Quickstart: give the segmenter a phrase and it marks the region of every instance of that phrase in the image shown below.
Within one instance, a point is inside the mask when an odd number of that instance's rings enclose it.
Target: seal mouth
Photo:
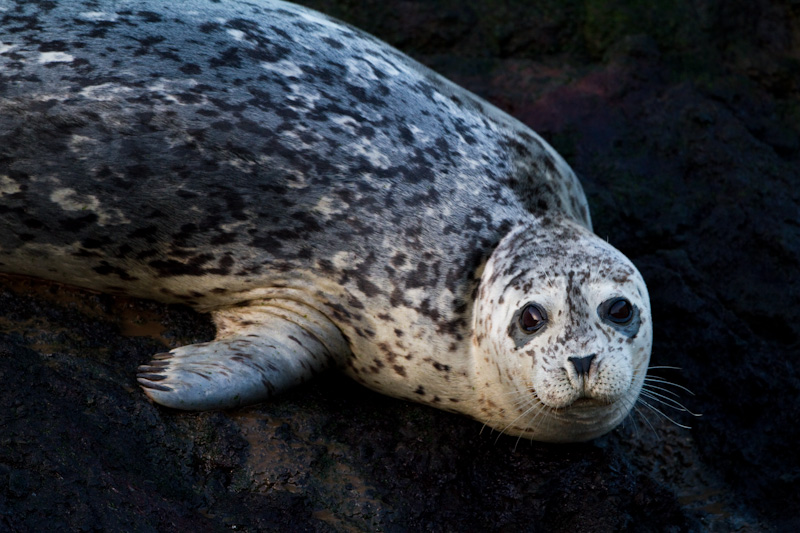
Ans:
[[[573,401],[566,409],[581,409],[603,407],[610,405],[612,402],[605,401],[600,399],[583,396]]]
[[[600,409],[607,409],[615,403],[599,399],[581,396],[570,403],[559,407],[549,406],[540,401],[540,407],[544,409],[550,416],[556,419],[569,419],[576,414],[592,415]]]

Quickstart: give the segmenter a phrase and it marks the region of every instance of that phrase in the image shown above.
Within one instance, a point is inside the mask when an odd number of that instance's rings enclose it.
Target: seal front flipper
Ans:
[[[345,338],[336,326],[323,314],[312,307],[294,300],[266,299],[212,312],[217,328],[217,337],[214,341],[175,348],[168,353],[156,355],[150,364],[139,367],[138,381],[148,396],[157,403],[174,408],[188,410],[201,410],[242,406],[264,400],[307,380],[327,368],[343,361],[350,352]]]

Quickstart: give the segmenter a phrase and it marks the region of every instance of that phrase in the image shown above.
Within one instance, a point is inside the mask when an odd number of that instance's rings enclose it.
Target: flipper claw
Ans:
[[[162,374],[142,373],[137,374],[137,378],[146,380],[154,382],[157,381],[162,381],[168,377]],[[140,369],[141,371],[141,366]]]
[[[154,383],[142,377],[138,377],[137,380],[142,388],[149,389],[157,391],[166,392],[170,392],[174,390],[169,387]]]
[[[337,327],[323,314],[308,306],[297,301],[272,299],[254,302],[250,305],[213,312],[219,337],[213,341],[184,346],[153,356],[153,361],[139,367],[138,380],[148,397],[160,404],[177,409],[198,410],[236,407],[261,401],[304,381],[349,355],[349,346]]]
[[[163,365],[156,366],[151,363],[150,365],[142,365],[138,367],[138,374],[149,374],[163,372],[167,368]]]

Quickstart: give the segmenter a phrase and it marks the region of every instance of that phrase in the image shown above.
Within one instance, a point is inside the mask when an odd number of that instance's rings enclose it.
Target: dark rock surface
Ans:
[[[677,427],[642,405],[627,425],[592,443],[555,446],[496,436],[470,420],[375,394],[333,374],[266,404],[232,412],[180,413],[150,405],[134,383],[135,368],[166,347],[210,338],[214,331],[206,318],[185,309],[94,294],[20,279],[0,279],[0,531],[217,531],[795,531],[800,529],[800,424],[800,57],[800,4],[793,0],[705,0],[669,2],[661,0],[430,1],[324,0],[303,2],[375,34],[521,119],[549,140],[579,173],[589,197],[596,230],[638,265],[650,287],[656,334],[652,365],[681,367],[652,372],[691,390],[679,399],[702,418],[661,408],[689,430]]]

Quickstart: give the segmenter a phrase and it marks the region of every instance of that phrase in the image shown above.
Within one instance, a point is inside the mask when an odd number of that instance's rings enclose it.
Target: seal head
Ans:
[[[582,226],[568,219],[546,219],[518,226],[502,241],[491,257],[482,275],[474,322],[473,351],[476,364],[476,383],[480,385],[477,402],[481,417],[497,430],[543,441],[580,441],[594,438],[609,431],[623,420],[635,403],[644,381],[652,343],[652,325],[648,293],[641,275],[625,256]]]

